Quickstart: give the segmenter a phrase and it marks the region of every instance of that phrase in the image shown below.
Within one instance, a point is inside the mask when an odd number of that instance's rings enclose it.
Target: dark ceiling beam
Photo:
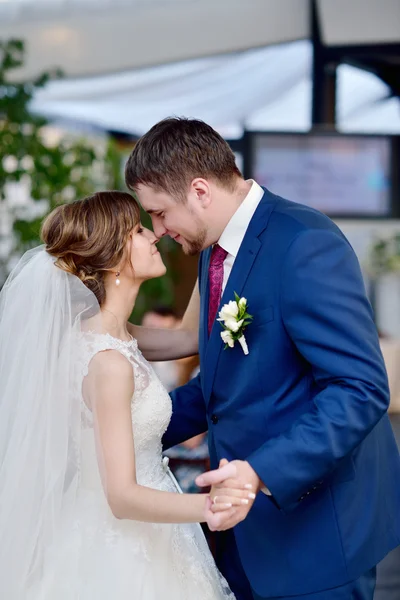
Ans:
[[[322,42],[317,4],[315,0],[311,0],[311,39],[313,47],[312,82],[312,124],[313,128],[330,127],[334,128],[336,121],[336,70],[337,64],[336,60],[332,60],[328,54],[326,46]]]
[[[396,44],[353,45],[329,46],[324,46],[327,54],[330,60],[339,61],[345,55],[356,55],[362,57],[377,56],[388,59],[395,58],[400,66],[400,44],[396,43]]]

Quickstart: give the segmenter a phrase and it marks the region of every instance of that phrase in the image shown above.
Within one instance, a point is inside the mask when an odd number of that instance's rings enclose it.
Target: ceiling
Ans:
[[[310,39],[312,35],[311,0],[0,0],[0,39],[16,38],[25,40],[28,49],[27,62],[15,75],[19,78],[30,78],[51,67],[60,67],[68,77],[96,76],[144,67],[234,52],[297,40]],[[398,79],[393,76],[393,65],[398,66],[400,37],[400,2],[396,0],[315,0],[324,45],[343,56],[343,47],[353,47],[348,51],[351,61],[367,64],[372,69],[378,69],[394,89],[398,86]]]

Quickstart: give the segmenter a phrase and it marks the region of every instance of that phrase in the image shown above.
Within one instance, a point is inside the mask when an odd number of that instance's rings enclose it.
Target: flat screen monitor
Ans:
[[[393,139],[389,136],[347,135],[335,134],[277,134],[255,133],[250,135],[250,163],[251,177],[274,193],[293,201],[303,203],[319,210],[332,217],[385,218],[394,216],[393,209],[394,204],[393,163]]]

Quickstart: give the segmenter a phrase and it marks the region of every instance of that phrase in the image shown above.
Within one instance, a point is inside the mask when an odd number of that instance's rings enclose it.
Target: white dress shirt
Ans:
[[[247,229],[254,214],[264,193],[263,189],[252,179],[252,185],[249,192],[228,223],[221,236],[218,243],[228,254],[224,262],[224,273],[222,291],[224,290]]]
[[[252,185],[247,195],[228,223],[221,236],[218,243],[228,254],[224,262],[224,273],[222,291],[224,290],[232,269],[233,265],[238,253],[251,220],[264,194],[263,189],[252,179]],[[267,495],[272,495],[266,486],[260,490]]]

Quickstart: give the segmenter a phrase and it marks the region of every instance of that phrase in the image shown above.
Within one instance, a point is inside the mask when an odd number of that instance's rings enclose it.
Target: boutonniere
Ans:
[[[225,349],[229,347],[233,348],[236,341],[239,342],[245,355],[249,355],[249,351],[244,334],[245,327],[252,321],[253,317],[247,311],[247,299],[243,297],[241,298],[235,293],[235,299],[224,305],[219,313],[219,318],[217,319],[220,323],[224,330],[220,334],[222,339],[225,344]]]

